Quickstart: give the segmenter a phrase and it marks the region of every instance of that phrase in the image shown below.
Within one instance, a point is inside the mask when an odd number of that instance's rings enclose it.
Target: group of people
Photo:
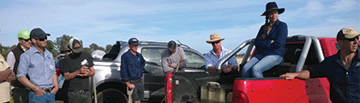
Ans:
[[[13,103],[55,103],[55,94],[59,91],[58,78],[56,74],[55,64],[52,53],[45,48],[47,44],[47,38],[51,34],[46,33],[40,28],[35,28],[30,31],[22,30],[18,33],[18,45],[10,51],[7,57],[7,61],[6,63],[4,57],[0,56],[0,77],[1,81],[0,86],[1,91],[0,96],[0,102],[10,103],[12,97]],[[66,54],[69,55],[59,62],[60,70],[69,84],[68,93],[67,95],[68,99],[63,101],[67,101],[70,103],[88,103],[92,102],[91,96],[89,90],[89,78],[95,74],[92,58],[89,54],[83,51],[82,42],[76,38],[71,38],[67,46]]]
[[[0,102],[9,102],[11,97],[10,94],[10,86],[15,103],[55,102],[55,94],[59,90],[54,60],[52,55],[49,51],[45,49],[47,38],[51,34],[45,33],[41,28],[34,28],[30,33],[26,30],[23,30],[18,33],[18,38],[19,44],[8,54],[7,61],[0,54],[0,91]],[[287,73],[280,76],[289,79],[299,78],[306,79],[316,77],[327,77],[330,83],[330,97],[331,101],[336,103],[351,102],[360,102],[360,66],[358,65],[360,61],[358,42],[360,34],[353,29],[349,28],[342,28],[336,36],[340,49],[337,54],[327,58],[318,65],[312,68],[296,73]],[[285,53],[285,46],[288,33],[288,28],[286,23],[278,19],[278,15],[284,12],[285,8],[279,8],[275,2],[270,2],[266,4],[266,11],[260,16],[265,16],[265,24],[261,26],[260,30],[255,38],[254,43],[257,49],[255,54],[244,66],[242,72],[242,78],[264,78],[262,73],[283,62],[283,57]],[[73,37],[68,43],[66,51],[69,54],[63,58],[59,63],[60,71],[65,78],[69,85],[67,96],[67,101],[71,103],[85,102],[87,103],[91,102],[91,94],[89,91],[89,78],[95,74],[93,61],[90,55],[83,51],[82,41]],[[140,103],[144,96],[143,69],[144,71],[145,61],[143,57],[137,50],[139,42],[137,38],[130,38],[128,42],[129,50],[121,56],[121,78],[130,89],[134,89],[132,96],[132,100],[136,103]],[[186,64],[186,57],[183,49],[177,45],[173,40],[167,43],[168,49],[161,53],[161,63],[164,73],[182,71]],[[210,34],[210,40],[205,41],[212,45],[213,49],[204,54],[204,61],[206,70],[210,72],[217,71],[215,67],[221,58],[227,55],[231,51],[223,47],[220,42],[225,38],[221,38],[219,34]],[[222,73],[237,72],[239,68],[235,57],[231,57],[228,61],[221,66]]]

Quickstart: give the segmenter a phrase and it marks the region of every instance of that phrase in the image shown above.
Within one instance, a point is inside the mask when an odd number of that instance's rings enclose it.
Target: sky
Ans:
[[[126,41],[130,38],[135,37],[142,41],[152,41],[167,42],[171,40],[179,41],[202,53],[207,52],[212,49],[212,45],[205,42],[210,39],[210,35],[214,33],[219,33],[221,37],[226,39],[222,42],[222,46],[231,50],[235,48],[244,41],[255,37],[260,27],[265,21],[265,17],[260,15],[264,12],[266,3],[272,1],[264,0],[100,0],[16,0],[0,0],[0,43],[4,46],[9,46],[17,44],[17,33],[21,30],[25,29],[30,31],[34,28],[41,28],[46,32],[52,35],[47,38],[54,41],[56,38],[66,34],[81,39],[86,47],[93,43],[103,47],[109,44],[113,45],[117,41]],[[285,12],[279,15],[279,20],[286,22],[288,26],[288,35],[309,35],[317,37],[336,37],[337,32],[342,28],[346,27],[350,27],[360,32],[360,0],[277,0],[276,2],[279,8],[285,8]]]

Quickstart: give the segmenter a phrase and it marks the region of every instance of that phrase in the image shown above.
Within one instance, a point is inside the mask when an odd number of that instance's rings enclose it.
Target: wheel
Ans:
[[[97,96],[98,103],[127,103],[127,96],[119,90],[118,89],[108,88],[110,89],[106,89],[101,91],[97,94],[98,98]]]

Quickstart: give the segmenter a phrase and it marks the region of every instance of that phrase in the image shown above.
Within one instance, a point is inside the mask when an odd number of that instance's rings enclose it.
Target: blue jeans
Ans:
[[[34,91],[30,91],[29,94],[29,103],[55,103],[55,94],[49,93],[47,91],[47,93],[40,96],[36,96]]]
[[[263,78],[263,72],[266,71],[279,64],[283,61],[283,57],[279,55],[268,55],[259,60],[258,58],[254,57],[252,58],[244,65],[242,73],[243,73],[243,78],[252,78],[250,77],[259,78]]]

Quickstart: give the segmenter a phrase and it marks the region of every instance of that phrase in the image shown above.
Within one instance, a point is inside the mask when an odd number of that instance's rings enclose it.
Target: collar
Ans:
[[[42,53],[40,52],[33,46],[31,46],[29,50],[31,50],[34,54],[37,53]],[[45,47],[44,49],[44,57],[48,56],[48,52],[49,52]]]
[[[342,50],[339,50],[336,55],[337,55],[336,58],[335,62],[336,62],[344,67],[345,67],[343,63],[342,62],[341,58],[340,57],[340,51]],[[352,62],[357,61],[360,59],[360,54],[359,56],[360,52],[360,48],[358,48],[356,52],[357,53],[353,59]]]
[[[278,18],[274,24],[274,27],[276,24],[276,26],[280,25],[280,21],[281,22]]]

